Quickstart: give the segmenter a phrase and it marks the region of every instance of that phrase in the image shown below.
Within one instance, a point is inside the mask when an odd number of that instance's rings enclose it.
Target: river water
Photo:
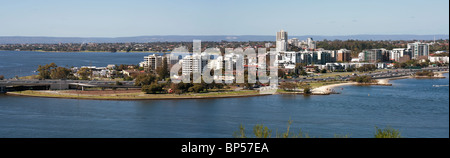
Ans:
[[[342,94],[326,96],[276,95],[246,98],[238,98],[191,100],[133,101],[107,101],[62,99],[23,97],[0,95],[0,137],[41,137],[73,138],[83,137],[170,138],[225,138],[232,137],[233,132],[237,131],[240,124],[245,126],[249,135],[255,124],[263,124],[269,127],[275,133],[278,128],[279,133],[284,131],[290,118],[293,122],[291,128],[294,132],[300,129],[315,137],[332,137],[336,134],[354,137],[373,137],[376,126],[381,127],[389,126],[400,130],[403,137],[413,138],[420,137],[432,137],[449,138],[449,86],[437,87],[432,85],[449,85],[448,73],[445,79],[406,79],[391,81],[393,87],[375,86],[343,86]],[[0,74],[14,74],[7,66],[21,64],[22,70],[28,69],[32,71],[37,64],[60,59],[64,56],[69,59],[59,65],[81,66],[91,62],[103,66],[107,64],[135,64],[142,60],[146,54],[117,53],[59,53],[53,58],[54,53],[38,53],[34,52],[18,53],[13,52],[8,55],[0,53]],[[9,56],[7,60],[1,58],[5,56]]]

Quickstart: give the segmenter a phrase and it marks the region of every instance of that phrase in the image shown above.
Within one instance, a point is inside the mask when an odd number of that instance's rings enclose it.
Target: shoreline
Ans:
[[[393,85],[388,82],[392,80],[409,79],[442,79],[447,78],[442,74],[449,73],[449,71],[444,71],[442,72],[437,72],[438,74],[438,76],[430,77],[426,77],[406,76],[396,77],[381,79],[376,79],[377,82],[375,83],[362,84],[355,82],[341,83],[337,84],[327,85],[316,88],[312,90],[314,96],[315,95],[328,95],[333,94],[334,87],[335,88],[343,86],[351,86],[349,85],[358,86],[358,85],[365,86],[391,86]]]
[[[225,93],[215,94],[214,93],[198,94],[190,95],[192,94],[176,95],[150,95],[146,94],[130,95],[123,95],[127,93],[121,93],[106,95],[82,95],[66,93],[60,93],[63,91],[24,91],[27,93],[17,92],[8,92],[4,95],[16,96],[35,97],[49,98],[68,99],[93,100],[104,100],[127,101],[152,100],[179,100],[202,99],[211,99],[232,98],[255,97],[262,96],[275,95],[298,94],[303,94],[301,93],[285,93],[265,94],[261,94],[256,91],[242,91],[238,93],[233,93],[229,94]],[[376,79],[377,82],[372,83],[362,84],[355,82],[350,82],[325,85],[311,90],[311,95],[324,95],[339,94],[334,91],[334,89],[339,87],[346,86],[359,86],[357,85],[366,86],[393,86],[388,82],[391,80],[407,79],[416,78],[416,76],[403,76],[401,77],[397,77],[382,79]],[[445,72],[438,72],[439,76],[435,79],[441,79],[445,73],[450,73],[447,71]],[[429,78],[418,78],[416,79],[431,79]]]
[[[49,92],[41,91],[30,91],[34,94],[26,94],[19,92],[8,92],[4,94],[11,96],[34,97],[47,98],[68,99],[91,100],[102,100],[125,101],[136,101],[143,100],[141,101],[150,100],[180,100],[203,99],[212,99],[231,98],[235,98],[254,97],[272,95],[270,94],[261,94],[257,93],[247,94],[225,94],[217,96],[212,96],[180,95],[167,95],[163,96],[151,95],[144,96],[140,95],[136,95],[132,97],[128,95],[123,95],[122,92],[122,97],[116,94],[116,96],[112,95],[87,95],[61,94]]]

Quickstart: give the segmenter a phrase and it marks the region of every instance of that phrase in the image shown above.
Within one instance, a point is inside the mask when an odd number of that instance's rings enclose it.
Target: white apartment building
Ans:
[[[288,32],[286,32],[283,30],[279,31],[281,32],[277,32],[276,41],[276,51],[278,52],[282,52],[287,51],[288,45]]]
[[[156,54],[151,54],[153,55],[146,56],[144,57],[144,61],[143,66],[145,71],[150,72],[150,71],[154,71],[158,68],[162,67],[163,64],[162,64],[164,57]]]
[[[416,59],[420,57],[421,56],[429,56],[429,48],[428,44],[419,42],[414,42],[416,43],[409,43],[407,47],[407,49],[411,51],[411,57],[414,59]]]

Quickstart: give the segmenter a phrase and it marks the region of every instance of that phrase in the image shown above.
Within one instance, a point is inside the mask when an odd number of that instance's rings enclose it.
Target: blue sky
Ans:
[[[286,29],[290,35],[346,35],[369,34],[412,34],[416,35],[449,34],[449,0],[443,0],[307,0],[155,0],[38,0],[0,0],[0,36],[45,36],[68,37],[120,37],[154,35],[274,35],[277,30]]]

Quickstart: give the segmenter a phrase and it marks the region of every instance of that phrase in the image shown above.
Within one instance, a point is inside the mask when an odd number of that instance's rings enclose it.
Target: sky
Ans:
[[[449,0],[443,0],[306,0],[119,0],[0,0],[0,36],[40,36],[63,37],[125,37],[155,35],[273,35],[281,29],[288,31],[290,35],[300,36],[305,35],[387,35],[405,35],[422,35],[449,34]]]

